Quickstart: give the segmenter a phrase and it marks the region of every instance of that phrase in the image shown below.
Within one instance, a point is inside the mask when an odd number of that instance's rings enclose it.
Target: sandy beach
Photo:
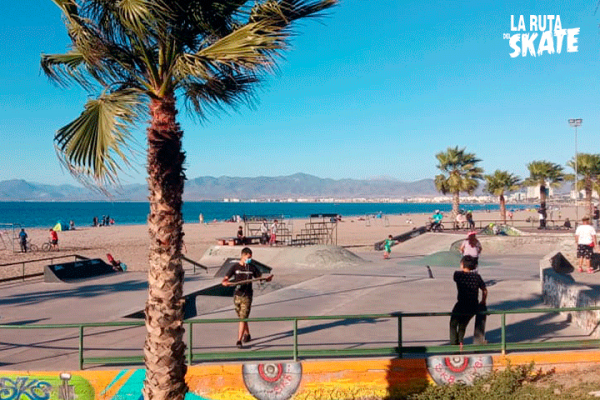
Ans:
[[[91,258],[101,258],[105,260],[107,252],[126,263],[130,271],[142,271],[147,269],[148,249],[148,231],[146,225],[116,225],[108,227],[85,227],[70,231],[59,232],[60,251],[25,253],[18,252],[18,243],[15,242],[17,253],[8,248],[0,250],[0,263],[4,264],[48,257],[76,254]],[[389,235],[397,235],[426,224],[430,214],[405,214],[403,215],[387,215],[382,218],[346,217],[338,224],[337,235],[337,244],[355,252],[366,252],[373,251],[373,243],[384,239]],[[184,225],[185,239],[184,255],[191,259],[198,261],[210,246],[217,244],[216,238],[236,235],[238,223],[215,222],[210,224],[188,223]],[[537,213],[533,210],[516,211],[513,216],[513,224],[517,227],[536,227],[538,223],[524,222],[528,217],[537,221]],[[478,226],[487,224],[491,221],[500,221],[500,211],[492,212],[477,212],[473,214]],[[49,232],[45,229],[28,229],[27,232],[32,243],[40,246],[48,240]],[[574,207],[562,206],[560,211],[561,223],[567,217],[574,221],[575,215]],[[4,275],[22,272],[22,264],[12,267],[1,267],[0,274]],[[295,219],[293,223],[293,235],[299,232],[308,219]],[[34,265],[26,264],[26,273],[40,272],[43,265]],[[444,222],[447,231],[453,227],[450,215],[444,215]],[[558,210],[554,210],[552,214],[555,221],[559,216]],[[580,206],[580,216],[584,214]],[[4,232],[5,238],[10,233]]]

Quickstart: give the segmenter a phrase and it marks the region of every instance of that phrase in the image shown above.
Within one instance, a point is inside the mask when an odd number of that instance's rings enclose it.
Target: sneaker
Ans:
[[[236,345],[238,349],[242,349],[243,347],[242,341],[238,340],[236,343]]]
[[[244,335],[242,340],[244,343],[252,341],[251,340],[251,335],[249,334],[245,334],[247,335]]]

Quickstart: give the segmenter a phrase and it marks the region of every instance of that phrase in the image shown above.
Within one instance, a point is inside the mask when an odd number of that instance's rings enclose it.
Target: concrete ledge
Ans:
[[[576,282],[570,274],[573,270],[571,262],[560,252],[549,254],[540,261],[540,280],[542,296],[545,304],[547,304],[554,308],[579,307],[585,307],[596,306],[600,304],[600,292],[597,287],[590,286],[584,283]],[[600,330],[597,329],[600,322],[600,311],[583,311],[581,312],[569,312],[573,322],[583,330],[584,334],[588,335],[592,338],[600,338]]]

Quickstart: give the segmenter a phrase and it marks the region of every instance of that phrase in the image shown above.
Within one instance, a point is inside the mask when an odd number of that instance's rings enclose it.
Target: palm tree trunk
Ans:
[[[148,141],[148,178],[150,209],[148,220],[150,239],[148,284],[149,292],[145,310],[147,334],[144,348],[146,371],[143,393],[146,400],[183,400],[188,389],[184,379],[186,373],[183,319],[184,313],[183,285],[184,275],[180,257],[183,237],[181,208],[185,177],[183,167],[185,156],[181,149],[182,132],[176,120],[175,98],[172,94],[160,99],[153,99],[150,106],[151,124],[147,131]]]
[[[503,194],[502,193],[499,197],[500,207],[501,216],[503,220],[503,224],[505,225],[507,224],[506,217],[506,206],[505,199]]]
[[[455,192],[454,194],[453,192],[452,209],[452,217],[453,221],[455,220],[457,215],[458,215],[459,211],[460,200],[459,199],[459,192]]]

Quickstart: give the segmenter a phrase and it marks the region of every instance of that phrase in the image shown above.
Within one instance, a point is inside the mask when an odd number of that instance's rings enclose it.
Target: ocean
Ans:
[[[446,212],[451,210],[451,204],[429,203],[298,203],[276,202],[237,202],[233,203],[215,202],[185,202],[183,206],[184,222],[197,223],[199,219],[199,213],[203,214],[206,223],[214,220],[223,221],[235,215],[275,216],[289,218],[307,218],[312,214],[338,214],[344,217],[372,215],[379,213],[387,214],[432,213],[437,209]],[[59,221],[68,224],[72,219],[76,226],[91,226],[94,215],[100,218],[107,214],[118,224],[146,224],[149,208],[148,203],[140,202],[0,202],[0,224],[13,224],[28,228],[52,227]],[[480,210],[498,210],[498,204],[461,204],[461,208],[475,211]],[[510,208],[522,208],[511,204]]]

